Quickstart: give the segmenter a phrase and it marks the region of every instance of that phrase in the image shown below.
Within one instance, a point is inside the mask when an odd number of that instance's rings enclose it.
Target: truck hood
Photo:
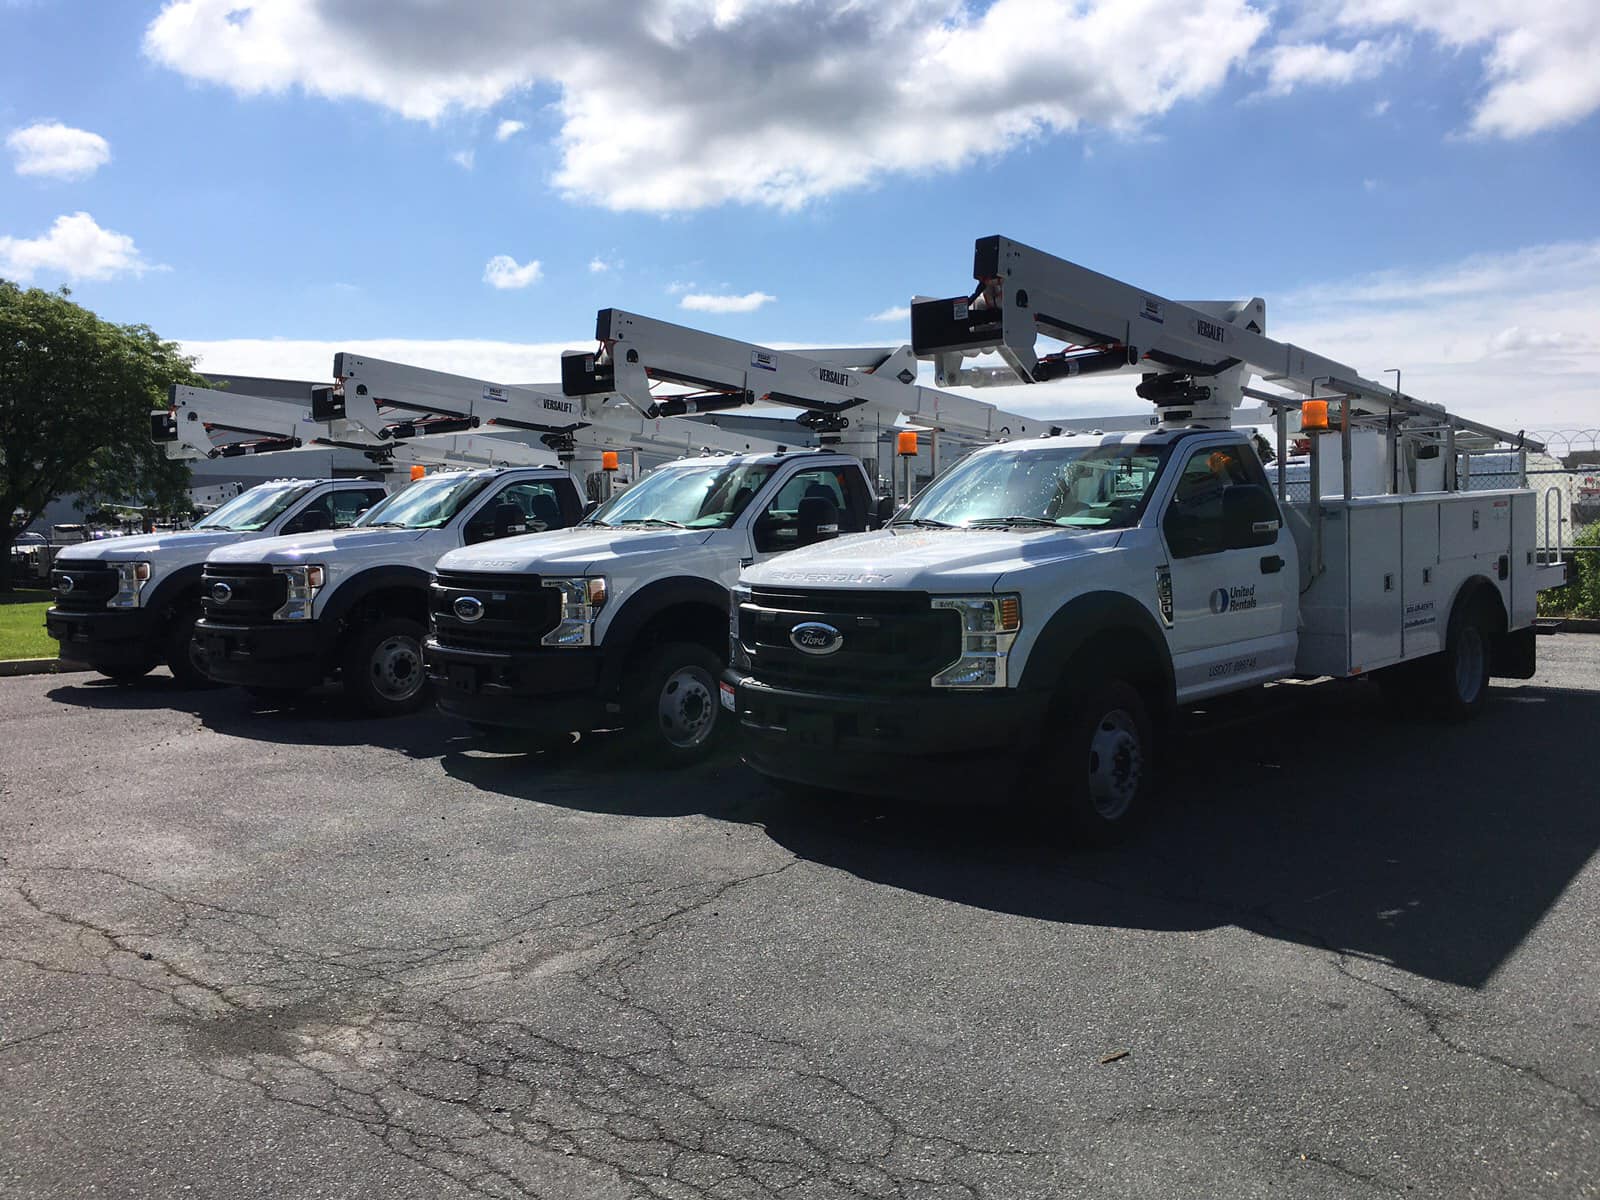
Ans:
[[[209,561],[240,563],[274,562],[279,563],[314,562],[343,553],[368,553],[388,547],[409,546],[432,531],[405,529],[347,529],[260,539],[224,548],[212,555]]]
[[[441,571],[449,570],[558,575],[604,574],[610,564],[624,558],[632,566],[646,561],[642,556],[656,554],[666,556],[679,554],[705,543],[713,531],[641,527],[627,529],[588,527],[519,536],[452,550],[441,557],[436,568]]]
[[[745,570],[741,581],[755,586],[874,587],[953,593],[991,591],[1008,572],[1088,555],[1117,546],[1120,531],[926,530],[911,530],[885,530],[797,550]]]
[[[241,533],[219,530],[183,530],[113,538],[65,546],[57,556],[57,562],[103,562],[136,560],[165,553],[198,554],[214,546],[230,544],[241,537]]]

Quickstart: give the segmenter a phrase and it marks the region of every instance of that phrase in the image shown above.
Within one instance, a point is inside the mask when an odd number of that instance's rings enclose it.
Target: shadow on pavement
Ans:
[[[1268,936],[1393,963],[1409,972],[1460,985],[1480,987],[1524,939],[1600,845],[1600,809],[1593,780],[1591,741],[1600,726],[1600,694],[1533,687],[1496,688],[1481,719],[1461,726],[1419,721],[1394,713],[1362,684],[1273,689],[1255,711],[1191,731],[1171,753],[1164,807],[1143,837],[1120,850],[1098,851],[1042,846],[1002,807],[959,807],[859,799],[807,804],[781,797],[727,758],[684,772],[659,772],[621,762],[601,737],[561,755],[445,755],[446,772],[489,791],[583,810],[666,817],[695,813],[763,826],[773,840],[802,858],[878,883],[969,905],[1051,921],[1158,930],[1188,930],[1233,925]]]
[[[431,708],[402,718],[370,718],[349,709],[338,686],[326,686],[285,700],[257,697],[238,687],[185,689],[166,673],[155,673],[132,684],[121,685],[86,675],[78,682],[58,686],[45,693],[54,702],[85,708],[133,711],[164,709],[193,713],[207,729],[226,735],[279,744],[341,746],[370,745],[399,751],[416,758],[433,758],[447,753],[453,745],[467,740],[465,727],[441,718]]]

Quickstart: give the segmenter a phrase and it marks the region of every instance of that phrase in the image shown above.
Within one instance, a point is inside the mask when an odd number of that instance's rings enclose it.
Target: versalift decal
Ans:
[[[1224,345],[1228,339],[1228,332],[1225,324],[1208,320],[1204,318],[1198,318],[1193,323],[1194,331],[1200,336]]]
[[[751,363],[752,367],[769,371],[777,371],[776,355],[769,351],[756,350],[751,353]]]
[[[827,367],[818,367],[812,372],[817,379],[823,383],[845,388],[853,387],[855,380],[848,372]]]
[[[571,415],[575,412],[574,401],[567,399],[558,399],[546,396],[543,400],[543,406],[545,410]]]
[[[1236,586],[1218,588],[1211,593],[1209,606],[1212,613],[1218,615],[1232,611],[1240,611],[1253,609],[1257,606],[1256,585]]]

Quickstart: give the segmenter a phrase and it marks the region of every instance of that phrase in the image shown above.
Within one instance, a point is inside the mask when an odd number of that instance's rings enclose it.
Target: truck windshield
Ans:
[[[463,475],[442,475],[420,480],[378,503],[353,524],[357,527],[380,527],[426,529],[442,527],[488,484],[489,478],[485,476]]]
[[[634,525],[660,525],[690,528],[729,528],[775,470],[770,464],[699,464],[691,466],[667,466],[656,469],[629,490],[612,499],[589,517],[586,523],[611,526]]]
[[[1095,446],[1023,447],[973,455],[936,479],[893,524],[958,527],[1051,526],[1066,528],[1125,528],[1138,523],[1166,456],[1166,447],[1148,448],[1111,444]]]
[[[257,532],[263,529],[287,509],[311,491],[315,484],[303,483],[286,485],[265,485],[252,488],[222,505],[196,524],[193,528],[240,532]]]

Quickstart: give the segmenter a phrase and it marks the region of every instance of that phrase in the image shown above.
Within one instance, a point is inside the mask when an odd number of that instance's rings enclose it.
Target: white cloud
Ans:
[[[487,262],[482,280],[493,287],[503,290],[524,288],[538,281],[542,275],[542,267],[539,260],[531,260],[525,264],[518,264],[515,259],[507,255],[496,255]]]
[[[475,166],[475,151],[471,149],[463,149],[450,154],[451,160],[464,169],[470,171]]]
[[[43,176],[61,179],[79,179],[88,177],[111,159],[109,143],[101,135],[55,122],[43,122],[14,130],[7,138],[6,144],[16,157],[15,172],[23,176]]]
[[[684,294],[680,300],[680,307],[686,310],[718,314],[751,313],[776,300],[775,296],[759,291],[755,291],[741,295],[725,295],[698,293]]]
[[[681,295],[693,291],[697,286],[694,282],[674,281],[667,285],[666,289],[667,295]]]
[[[893,306],[871,315],[866,319],[875,322],[899,322],[909,320],[910,314],[910,306]]]
[[[1376,118],[1385,116],[1391,107],[1391,101],[1387,99],[1381,99],[1373,104],[1370,111],[1372,116]]]
[[[588,266],[589,273],[603,273],[610,270],[610,264],[597,256],[590,259]]]
[[[517,120],[507,119],[499,122],[496,128],[494,136],[497,142],[505,142],[526,128],[526,123]]]
[[[334,0],[169,0],[146,30],[145,53],[184,75],[250,95],[297,89],[329,97],[362,99],[419,121],[492,108],[510,94],[540,85],[555,90],[558,117],[556,185],[569,196],[619,210],[674,211],[737,202],[790,208],[841,191],[869,186],[887,174],[947,171],[1033,138],[1091,127],[1131,133],[1180,104],[1213,94],[1268,29],[1268,14],[1249,0],[996,0],[982,7],[960,0],[892,0],[844,5],[818,0],[630,0],[603,7],[581,0],[510,6],[498,0],[389,4]],[[718,63],[716,88],[684,87],[684,62]]]
[[[1477,0],[1464,4],[1441,4],[1434,0],[1337,0],[1332,22],[1342,29],[1359,32],[1401,27],[1427,34],[1452,51],[1480,51],[1487,88],[1469,120],[1468,131],[1479,136],[1515,138],[1575,123],[1600,109],[1600,12],[1593,0]]]
[[[1390,38],[1380,42],[1364,40],[1347,49],[1316,43],[1278,44],[1265,53],[1264,63],[1267,74],[1266,94],[1274,96],[1288,95],[1300,86],[1341,86],[1354,82],[1374,78],[1404,52],[1404,44],[1399,38]]]
[[[140,275],[151,268],[129,236],[101,228],[88,213],[80,211],[69,216],[58,216],[47,233],[32,240],[0,235],[0,273],[21,281],[31,280],[37,273],[62,276],[70,280],[105,280],[126,274]]]

